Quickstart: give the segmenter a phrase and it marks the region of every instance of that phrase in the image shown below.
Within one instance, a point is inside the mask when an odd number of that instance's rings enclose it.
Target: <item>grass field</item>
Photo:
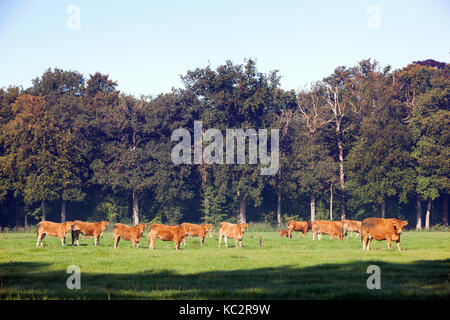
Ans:
[[[93,247],[93,239],[80,239],[80,247],[72,247],[70,234],[67,239],[68,245],[61,247],[59,238],[46,237],[44,248],[36,248],[36,233],[0,233],[0,299],[448,299],[450,295],[449,275],[450,271],[450,232],[421,232],[407,231],[402,236],[402,251],[388,250],[385,242],[372,241],[373,250],[362,252],[360,239],[331,240],[325,235],[321,241],[312,241],[312,234],[308,232],[308,240],[303,240],[297,232],[292,239],[280,238],[278,232],[246,232],[242,248],[234,249],[234,240],[231,247],[218,249],[218,236],[205,239],[205,245],[201,246],[198,238],[187,238],[187,245],[177,252],[172,242],[164,242],[157,240],[153,251],[148,250],[146,233],[138,249],[131,248],[131,242],[120,241],[118,249],[113,249],[112,232],[104,233],[99,247]],[[368,265],[379,265],[381,272],[381,290],[369,290],[366,285]],[[71,275],[66,272],[69,265],[78,265],[81,271],[81,290],[68,290],[66,280]],[[262,235],[262,246],[259,247],[258,237]]]

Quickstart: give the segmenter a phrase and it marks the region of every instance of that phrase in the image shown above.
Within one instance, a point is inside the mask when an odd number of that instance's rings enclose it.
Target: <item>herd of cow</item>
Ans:
[[[333,221],[316,221],[312,222],[294,221],[288,221],[288,230],[282,229],[280,231],[280,237],[285,236],[292,239],[292,231],[302,232],[302,237],[305,238],[308,230],[312,230],[313,234],[313,241],[317,236],[320,241],[322,233],[330,235],[330,239],[336,238],[341,240],[346,236],[348,232],[355,232],[360,235],[362,240],[363,250],[369,250],[370,243],[372,239],[380,240],[386,240],[389,249],[391,249],[391,241],[396,241],[398,250],[401,250],[400,241],[400,236],[403,231],[403,227],[407,225],[407,221],[396,219],[367,218],[362,221],[351,220]]]
[[[280,237],[292,238],[292,231],[302,232],[302,237],[306,238],[308,230],[313,230],[313,241],[317,237],[320,241],[322,233],[330,235],[330,239],[336,238],[342,240],[350,231],[361,235],[364,250],[368,250],[372,239],[381,240],[387,240],[388,248],[391,249],[391,241],[395,241],[400,251],[400,236],[408,222],[403,220],[395,219],[365,218],[362,222],[353,220],[333,221],[316,221],[312,222],[294,221],[288,221],[287,230],[280,230]],[[63,246],[70,230],[72,234],[72,247],[75,241],[78,247],[80,234],[94,237],[94,245],[98,245],[101,237],[109,222],[105,221],[90,223],[77,220],[63,223],[58,223],[47,221],[41,221],[38,225],[36,247],[43,246],[43,241],[46,235],[59,237]],[[186,236],[199,237],[202,245],[208,233],[212,238],[212,224],[199,224],[183,223],[179,225],[150,224],[148,231],[148,239],[149,249],[153,249],[157,238],[166,241],[173,241],[177,251],[182,243],[186,245]],[[132,242],[133,247],[137,247],[147,225],[143,224],[133,226],[117,223],[113,229],[114,249],[121,239]],[[242,241],[245,231],[248,227],[247,223],[234,224],[222,222],[219,228],[219,248],[223,238],[227,247],[227,238],[235,239],[235,247],[242,246]]]

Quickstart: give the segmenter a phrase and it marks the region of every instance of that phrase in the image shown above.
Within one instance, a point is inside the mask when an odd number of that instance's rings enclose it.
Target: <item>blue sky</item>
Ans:
[[[32,79],[38,77],[48,68],[58,67],[67,70],[77,70],[87,77],[97,71],[109,74],[111,79],[118,81],[120,91],[136,95],[145,94],[154,95],[181,86],[180,75],[197,67],[218,66],[228,60],[243,64],[245,57],[258,60],[258,69],[264,73],[277,69],[282,77],[281,84],[283,88],[297,90],[332,73],[338,65],[352,66],[362,59],[371,58],[378,60],[382,66],[389,65],[400,68],[415,60],[431,59],[450,62],[450,1],[279,1],[228,0],[224,1],[83,1],[79,0],[29,1],[1,0],[0,5],[0,88],[13,84],[29,88]],[[80,14],[80,29],[70,29],[66,23],[74,15],[66,11],[72,4],[78,7]],[[375,5],[376,12],[370,10]]]

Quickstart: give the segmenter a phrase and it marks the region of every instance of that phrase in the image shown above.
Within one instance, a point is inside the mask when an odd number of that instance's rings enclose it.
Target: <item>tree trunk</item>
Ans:
[[[448,194],[446,193],[444,194],[443,205],[443,215],[442,219],[443,223],[447,228],[448,226]]]
[[[61,223],[67,222],[66,221],[66,200],[62,200],[61,207]]]
[[[426,215],[425,220],[425,229],[428,230],[430,229],[430,220],[431,208],[432,202],[430,198],[428,198],[427,207]]]
[[[281,225],[281,193],[282,192],[278,191],[277,198],[277,222],[279,228]]]
[[[422,212],[421,204],[421,200],[419,195],[417,195],[416,210],[417,223],[416,224],[416,230],[421,230],[422,228],[422,219],[421,210]]]
[[[310,198],[310,208],[311,218],[311,222],[314,222],[315,220],[316,213],[315,206],[315,195],[311,193]]]
[[[41,203],[42,217],[42,221],[45,221],[46,219],[46,207],[45,200],[42,200]]]
[[[240,223],[246,223],[246,206],[245,199],[242,197],[239,198],[240,200],[239,217]]]
[[[339,156],[340,177],[340,184],[342,193],[341,196],[341,220],[344,220],[346,217],[346,208],[345,185],[344,164],[343,149],[343,145],[341,140],[340,139],[338,140]]]
[[[331,183],[330,185],[330,211],[329,209],[330,215],[330,220],[333,220],[333,191]]]
[[[132,197],[132,222],[134,226],[138,225],[139,223],[139,215],[138,198],[137,191],[135,190],[133,190]]]
[[[25,230],[28,226],[28,216],[25,212],[24,217],[24,228]]]
[[[385,219],[386,215],[386,200],[385,196],[383,196],[383,200],[381,204],[381,218],[384,219]]]

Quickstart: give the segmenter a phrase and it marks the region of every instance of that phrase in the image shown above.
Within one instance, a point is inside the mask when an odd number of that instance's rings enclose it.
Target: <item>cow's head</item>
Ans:
[[[240,222],[239,227],[241,231],[241,232],[245,232],[246,228],[248,228],[248,224],[246,223],[241,223]]]
[[[403,227],[409,224],[407,223],[409,222],[397,219],[391,219],[395,230],[396,230],[398,234],[401,234],[403,231]]]
[[[142,224],[138,224],[137,227],[140,233],[141,234],[142,234],[147,226],[148,225]]]
[[[70,221],[68,221],[64,223],[64,228],[66,233],[67,232],[71,230],[73,226],[74,222]]]
[[[100,222],[103,232],[106,228],[106,226],[110,223],[107,221],[102,221]]]

